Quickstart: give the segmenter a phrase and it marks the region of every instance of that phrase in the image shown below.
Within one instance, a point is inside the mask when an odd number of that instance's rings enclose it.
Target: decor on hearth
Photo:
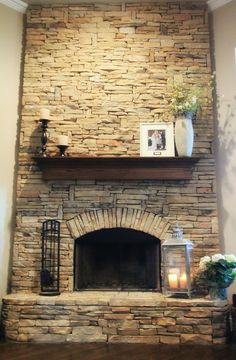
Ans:
[[[172,157],[175,155],[174,148],[174,138],[173,123],[169,122],[162,122],[158,123],[140,123],[140,155],[148,157]]]
[[[40,119],[42,132],[41,139],[41,152],[43,157],[45,157],[47,156],[46,151],[46,146],[48,137],[47,133],[48,123],[50,120],[50,110],[46,109],[41,109],[40,112]]]
[[[60,152],[60,156],[64,157],[65,156],[65,152],[68,147],[68,145],[69,139],[67,135],[59,135],[57,138],[57,147],[59,148]]]
[[[172,237],[163,242],[162,249],[162,257],[163,279],[163,293],[167,295],[178,296],[191,296],[191,254],[193,245],[191,241],[183,237],[183,233],[181,229],[178,224],[174,227]]]
[[[192,123],[192,119],[195,117],[200,106],[200,96],[201,92],[199,89],[195,88],[190,89],[190,88],[183,84],[178,84],[173,87],[171,94],[170,104],[169,108],[170,112],[175,118],[175,143],[178,156],[191,156],[193,148],[194,132]]]
[[[200,259],[199,270],[199,280],[201,284],[207,287],[209,293],[210,299],[226,299],[227,295],[226,290],[231,284],[234,280],[236,276],[236,255],[228,255],[216,254],[212,256],[205,256]]]
[[[59,276],[60,254],[60,222],[56,220],[45,220],[42,225],[42,263],[40,276],[41,284],[41,295],[59,295]]]

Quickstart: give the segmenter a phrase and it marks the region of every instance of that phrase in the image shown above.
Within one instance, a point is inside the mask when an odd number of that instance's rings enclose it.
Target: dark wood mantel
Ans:
[[[69,157],[35,157],[33,158],[38,164],[42,172],[43,179],[48,180],[75,180],[137,180],[187,180],[192,178],[192,172],[194,164],[199,160],[199,158],[193,157]]]

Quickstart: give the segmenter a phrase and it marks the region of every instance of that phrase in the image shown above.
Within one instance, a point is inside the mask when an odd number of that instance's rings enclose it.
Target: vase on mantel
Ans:
[[[185,114],[179,115],[176,117],[175,126],[175,143],[178,156],[189,157],[192,155],[193,145],[194,134],[192,122],[192,113],[189,113]]]

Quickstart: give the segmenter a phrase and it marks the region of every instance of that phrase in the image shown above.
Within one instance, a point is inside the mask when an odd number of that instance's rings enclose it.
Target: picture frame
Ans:
[[[147,157],[175,157],[174,136],[174,128],[172,122],[161,122],[157,123],[140,123],[140,156]]]

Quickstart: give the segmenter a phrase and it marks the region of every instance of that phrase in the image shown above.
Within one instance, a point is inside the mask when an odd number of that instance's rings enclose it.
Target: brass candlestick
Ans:
[[[46,151],[46,146],[48,138],[47,132],[48,124],[48,122],[51,120],[45,119],[40,119],[42,132],[41,139],[41,152],[43,157],[45,157],[47,156]]]

